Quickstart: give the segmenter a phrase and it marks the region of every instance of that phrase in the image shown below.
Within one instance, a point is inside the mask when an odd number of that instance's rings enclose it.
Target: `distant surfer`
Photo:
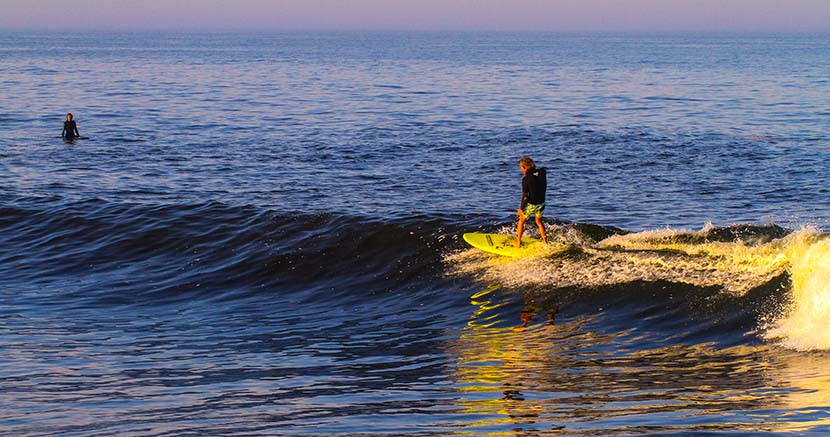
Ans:
[[[545,206],[545,197],[547,185],[546,176],[546,170],[543,168],[536,168],[535,162],[529,157],[522,157],[519,161],[519,166],[521,171],[524,175],[522,179],[522,192],[521,205],[517,212],[519,217],[517,233],[517,238],[515,243],[516,247],[520,247],[525,222],[530,215],[535,215],[535,220],[540,232],[543,242],[547,243],[546,235],[544,225],[542,221],[542,216]]]
[[[66,116],[62,133],[62,138],[67,141],[72,141],[76,138],[79,138],[80,136],[76,123],[73,118],[73,114],[69,112]]]

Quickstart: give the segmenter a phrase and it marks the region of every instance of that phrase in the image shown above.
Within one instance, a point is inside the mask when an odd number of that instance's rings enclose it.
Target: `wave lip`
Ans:
[[[782,234],[781,228],[776,226],[732,228],[717,228],[708,226],[698,232],[671,229],[633,233],[615,230],[590,234],[584,232],[585,226],[561,225],[549,225],[548,232],[551,245],[537,256],[522,258],[510,263],[469,250],[449,257],[455,271],[472,273],[516,288],[531,287],[543,287],[549,289],[606,287],[641,281],[651,282],[660,281],[704,287],[719,287],[731,293],[740,295],[769,282],[786,271],[786,261],[779,247],[782,243],[777,237]]]

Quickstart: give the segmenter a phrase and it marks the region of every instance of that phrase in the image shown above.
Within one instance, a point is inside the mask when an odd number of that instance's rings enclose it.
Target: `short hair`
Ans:
[[[73,114],[72,113],[68,113],[67,116],[74,118]]]
[[[536,165],[534,161],[530,157],[524,156],[526,157],[522,157],[519,161],[519,165],[522,167],[529,169],[534,169]]]

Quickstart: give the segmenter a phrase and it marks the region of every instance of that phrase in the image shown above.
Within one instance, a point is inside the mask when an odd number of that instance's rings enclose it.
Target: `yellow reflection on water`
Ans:
[[[767,425],[776,432],[801,432],[830,427],[830,354],[823,352],[818,353],[814,352],[805,353],[777,347],[767,350],[766,358],[773,364],[768,374],[769,386],[781,389],[781,393],[769,402],[782,412]]]
[[[457,362],[452,375],[459,394],[456,404],[465,417],[455,435],[496,436],[577,435],[606,435],[654,432],[700,431],[799,432],[830,426],[830,354],[807,354],[765,344],[720,347],[711,343],[661,345],[660,341],[633,328],[622,332],[601,333],[590,330],[595,320],[590,317],[559,325],[552,324],[546,311],[556,309],[529,300],[519,315],[496,285],[472,295],[473,312],[460,337],[447,346]],[[524,328],[529,315],[534,321]]]
[[[544,408],[542,401],[526,397],[526,393],[538,387],[546,369],[551,368],[556,357],[547,350],[554,343],[550,341],[549,331],[559,329],[551,324],[535,329],[527,329],[522,326],[533,316],[537,316],[532,305],[527,305],[516,327],[504,327],[505,322],[497,310],[507,304],[492,298],[498,287],[492,286],[470,297],[475,309],[463,333],[451,349],[456,354],[458,365],[454,376],[459,391],[464,394],[458,402],[463,412],[470,415],[471,420],[463,425],[470,430],[457,431],[457,435],[513,436],[515,431],[504,431],[506,427],[519,427],[536,423]]]

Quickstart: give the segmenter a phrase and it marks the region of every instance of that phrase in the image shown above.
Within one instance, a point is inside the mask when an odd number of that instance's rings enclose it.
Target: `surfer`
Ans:
[[[522,195],[520,207],[517,212],[519,217],[517,233],[517,238],[515,243],[516,247],[520,247],[525,222],[530,215],[535,215],[535,220],[540,232],[543,242],[547,243],[546,235],[544,225],[542,221],[542,216],[545,206],[545,195],[547,186],[546,175],[546,170],[543,168],[536,168],[535,162],[529,157],[522,157],[519,161],[519,167],[524,176],[522,179]]]
[[[69,112],[66,116],[62,133],[62,138],[67,141],[72,141],[76,138],[79,138],[80,136],[76,123],[73,119],[73,114]]]

